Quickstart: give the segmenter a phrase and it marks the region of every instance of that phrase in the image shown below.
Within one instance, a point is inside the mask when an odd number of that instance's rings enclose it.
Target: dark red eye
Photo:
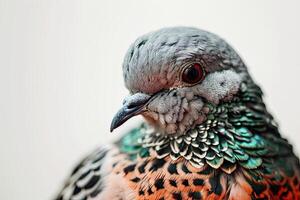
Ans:
[[[183,81],[190,84],[194,84],[199,82],[203,80],[205,74],[203,69],[199,63],[193,63],[188,67],[184,69],[182,76],[182,81]]]

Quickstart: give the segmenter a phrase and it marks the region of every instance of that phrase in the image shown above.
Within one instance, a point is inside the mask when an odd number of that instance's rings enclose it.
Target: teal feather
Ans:
[[[276,156],[286,156],[293,155],[292,148],[285,139],[280,138],[277,127],[271,115],[267,112],[262,100],[262,93],[259,87],[250,81],[242,84],[238,97],[233,99],[231,102],[221,103],[217,105],[206,103],[205,107],[209,109],[210,111],[205,122],[186,134],[175,138],[165,136],[155,133],[148,138],[146,132],[147,128],[144,124],[140,127],[131,131],[120,140],[120,147],[121,151],[128,154],[131,159],[136,159],[137,156],[144,157],[150,156],[151,151],[156,152],[157,156],[160,158],[170,155],[175,160],[181,157],[185,158],[195,166],[201,167],[205,163],[213,169],[221,169],[227,173],[232,173],[238,166],[251,171],[251,175],[258,177],[264,175],[274,176],[274,180],[278,180],[282,179],[282,174],[272,174],[272,169],[279,168],[288,176],[293,176],[293,165],[298,162],[296,158],[291,160],[285,158],[279,159],[275,159]]]

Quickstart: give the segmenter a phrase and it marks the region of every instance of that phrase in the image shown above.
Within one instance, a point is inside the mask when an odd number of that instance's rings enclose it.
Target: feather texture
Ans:
[[[103,181],[104,174],[101,174],[101,163],[107,155],[106,151],[99,151],[91,155],[76,168],[58,199],[87,199],[101,195],[102,190],[110,190],[104,186],[113,177],[118,175],[126,182],[127,192],[120,193],[119,199],[128,199],[128,194],[137,199],[238,199],[299,199],[300,195],[299,172],[299,160],[294,154],[290,144],[280,136],[277,126],[273,118],[267,111],[262,99],[262,93],[259,87],[250,80],[243,83],[237,96],[229,102],[223,102],[216,106],[209,103],[205,105],[209,111],[208,119],[204,123],[193,128],[184,135],[178,136],[165,136],[150,129],[144,124],[137,128],[132,130],[116,143],[114,147],[117,151],[110,158],[111,171],[104,175],[109,177]]]

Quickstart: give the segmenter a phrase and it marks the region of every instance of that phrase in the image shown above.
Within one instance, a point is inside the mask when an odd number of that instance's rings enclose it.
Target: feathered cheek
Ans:
[[[230,100],[238,91],[241,83],[243,79],[243,74],[238,73],[232,70],[222,70],[224,71],[216,72],[212,73],[208,75],[199,87],[197,87],[197,95],[201,96],[207,100],[212,103],[217,104],[222,100]]]
[[[192,99],[193,95],[181,95],[179,91],[176,91],[178,95],[173,95],[169,93],[167,95],[163,95],[155,99],[148,105],[147,109],[148,111],[143,114],[144,116],[150,123],[155,125],[169,134],[172,134],[186,131],[187,128],[194,125],[197,122],[199,122],[199,118],[203,119],[202,114],[202,109],[204,104],[201,97],[193,98]]]
[[[152,100],[147,107],[148,112],[145,113],[146,116],[153,116],[151,117],[155,119],[153,120],[158,120],[163,124],[167,123],[171,123],[171,121],[173,121],[175,116],[170,116],[170,114],[178,111],[179,110],[179,106],[181,105],[183,100],[179,97],[175,95],[172,95],[172,93],[167,93],[159,96]]]

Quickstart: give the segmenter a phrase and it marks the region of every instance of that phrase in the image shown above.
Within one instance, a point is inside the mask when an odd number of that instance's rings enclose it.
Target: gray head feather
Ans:
[[[201,123],[205,120],[208,112],[204,106],[205,102],[209,102],[213,104],[217,104],[221,101],[227,101],[232,99],[239,89],[241,83],[248,73],[246,68],[243,62],[239,56],[228,43],[216,35],[209,32],[194,28],[186,27],[174,27],[170,28],[165,28],[149,33],[138,38],[130,47],[125,57],[123,65],[123,73],[126,87],[129,89],[131,97],[125,99],[123,110],[121,110],[117,118],[112,125],[112,129],[123,123],[130,117],[141,113],[158,131],[168,134],[183,134],[188,130]],[[189,84],[182,80],[184,70],[194,64],[201,65],[206,77],[195,84]],[[145,105],[138,105],[139,110],[128,105],[136,105],[137,100],[142,98]]]
[[[132,92],[143,92],[151,94],[164,89],[180,85],[177,69],[184,63],[197,60],[205,64],[206,70],[208,72],[224,69],[234,68],[239,71],[245,70],[244,64],[236,52],[222,39],[216,35],[196,28],[186,27],[173,27],[169,28],[165,28],[149,33],[138,38],[130,47],[125,57],[123,65],[123,74],[126,87]]]

